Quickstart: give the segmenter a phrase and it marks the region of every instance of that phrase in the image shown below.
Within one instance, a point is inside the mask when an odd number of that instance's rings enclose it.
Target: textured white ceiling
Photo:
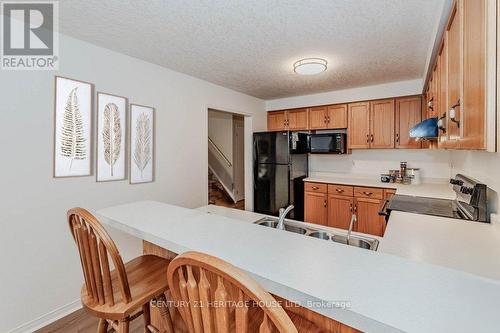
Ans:
[[[401,80],[420,78],[424,75],[426,58],[434,36],[432,36],[440,17],[443,0],[281,0],[137,0],[133,1],[113,0],[60,0],[60,29],[62,33],[242,92],[265,99],[300,95]],[[329,61],[329,70],[314,76],[299,76],[292,71],[292,62],[305,57],[323,57]]]

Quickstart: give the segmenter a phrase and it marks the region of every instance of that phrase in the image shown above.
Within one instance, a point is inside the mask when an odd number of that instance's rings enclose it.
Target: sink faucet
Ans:
[[[286,209],[284,208],[280,208],[279,211],[279,219],[276,229],[283,230],[284,230],[284,221],[286,216],[290,211],[294,209],[294,207],[293,205],[289,205]]]
[[[357,216],[354,214],[352,214],[351,220],[349,226],[349,228],[347,234],[347,245],[349,245],[351,235],[353,227],[355,222],[357,222]]]

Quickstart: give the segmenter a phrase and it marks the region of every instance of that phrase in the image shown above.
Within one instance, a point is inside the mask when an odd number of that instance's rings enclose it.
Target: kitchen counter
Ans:
[[[500,280],[500,226],[495,223],[483,223],[466,221],[448,218],[392,211],[384,236],[379,243],[378,251],[403,257],[417,261],[444,266],[488,278]]]
[[[349,174],[336,174],[332,175],[322,175],[312,176],[304,179],[305,182],[310,182],[347,185],[384,188],[396,189],[398,194],[413,196],[427,197],[453,200],[457,197],[455,193],[447,182],[428,183],[424,183],[417,185],[407,185],[392,183],[383,183],[376,176],[372,177],[366,177]]]
[[[498,304],[500,297],[500,282],[456,270],[381,252],[374,252],[253,224],[253,218],[260,218],[259,214],[216,208],[194,210],[151,201],[143,201],[102,209],[96,213],[104,224],[121,230],[174,252],[181,253],[190,250],[201,251],[221,258],[245,270],[270,292],[308,307],[308,302],[320,302],[326,306],[310,309],[333,319],[367,332],[497,332],[499,327]],[[344,309],[331,306],[333,301],[347,301],[350,306]]]

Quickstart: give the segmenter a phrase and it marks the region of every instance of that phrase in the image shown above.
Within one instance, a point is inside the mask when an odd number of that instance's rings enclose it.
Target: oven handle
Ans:
[[[387,204],[391,201],[389,200],[385,200],[383,205],[378,213],[381,216],[385,216],[387,218],[391,215],[389,214],[391,213],[387,212]]]

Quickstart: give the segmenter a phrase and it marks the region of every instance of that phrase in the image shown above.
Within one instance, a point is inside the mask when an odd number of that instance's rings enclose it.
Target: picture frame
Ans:
[[[155,136],[155,108],[138,104],[130,104],[129,126],[129,184],[137,184],[154,182],[155,176],[155,163],[156,159],[155,154],[156,147]]]
[[[128,130],[128,99],[125,97],[107,93],[97,92],[97,125],[96,130],[97,134],[96,177],[96,182],[119,181],[127,179],[127,172],[128,142],[127,138]]]
[[[54,81],[54,135],[53,158],[53,178],[77,177],[92,176],[93,146],[92,136],[93,130],[93,100],[94,84],[88,82],[60,76],[55,76]]]

